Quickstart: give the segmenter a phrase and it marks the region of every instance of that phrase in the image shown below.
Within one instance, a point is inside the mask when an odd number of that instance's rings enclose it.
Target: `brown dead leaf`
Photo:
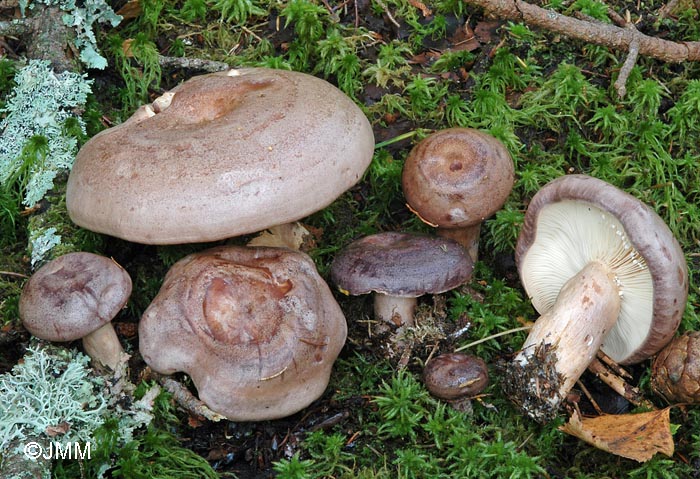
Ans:
[[[53,437],[66,434],[70,429],[70,424],[64,421],[54,426],[47,426],[45,433],[50,437]]]
[[[304,227],[301,223],[295,222],[281,225],[274,226],[262,232],[247,243],[247,246],[259,246],[284,247],[292,249],[305,251],[310,249],[315,246],[313,237],[310,231]]]
[[[452,45],[447,51],[460,51],[464,50],[468,51],[472,51],[480,47],[480,43],[471,27],[469,25],[466,21],[461,28],[457,28],[452,36],[448,39]]]
[[[409,4],[418,9],[421,10],[423,17],[428,17],[432,15],[432,13],[431,9],[426,6],[425,4],[418,0],[408,0]]]
[[[123,20],[132,19],[138,17],[142,12],[141,4],[140,0],[128,0],[116,13],[121,16],[122,16]]]
[[[474,33],[478,41],[483,44],[490,43],[499,40],[498,29],[502,23],[498,21],[480,21],[475,25]]]
[[[133,53],[131,48],[132,42],[133,44],[134,39],[127,39],[122,42],[122,50],[124,54],[127,58],[129,58],[133,57]]]
[[[581,419],[577,412],[572,415],[567,424],[563,425],[559,429],[584,441],[604,451],[641,462],[646,462],[659,452],[670,457],[674,452],[674,445],[670,427],[670,408],[637,414],[609,415]]]

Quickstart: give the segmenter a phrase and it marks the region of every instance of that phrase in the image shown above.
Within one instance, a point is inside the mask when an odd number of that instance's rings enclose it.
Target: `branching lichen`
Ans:
[[[25,190],[23,202],[26,206],[32,206],[42,199],[48,190],[52,188],[54,179],[60,170],[71,168],[77,151],[77,138],[68,134],[64,128],[66,121],[70,119],[77,121],[80,129],[84,131],[84,124],[74,111],[83,107],[91,90],[91,82],[83,75],[70,72],[56,73],[52,70],[48,61],[33,60],[15,74],[16,85],[0,112],[6,115],[0,122],[0,184],[4,185],[21,177],[21,183]],[[30,148],[29,140],[42,137],[46,139],[35,148]]]
[[[49,349],[35,346],[29,348],[23,362],[16,365],[10,373],[0,375],[0,397],[4,398],[0,404],[0,450],[5,450],[7,445],[13,441],[44,435],[52,428],[60,428],[65,422],[69,426],[61,439],[67,441],[89,441],[93,430],[102,424],[109,403],[103,393],[104,381],[90,372],[88,365],[89,357],[63,349],[55,348]]]
[[[113,28],[120,23],[121,19],[104,0],[38,0],[30,4],[28,0],[20,0],[19,4],[23,17],[27,8],[33,9],[41,5],[58,7],[65,12],[62,18],[64,24],[75,31],[75,37],[74,44],[80,53],[80,60],[89,68],[105,69],[107,63],[106,59],[98,52],[95,34],[93,30],[93,23],[98,22],[104,24],[110,24]]]
[[[31,264],[33,268],[42,262],[51,249],[61,243],[61,236],[56,234],[57,232],[56,228],[52,227],[33,231],[32,230],[30,240]]]

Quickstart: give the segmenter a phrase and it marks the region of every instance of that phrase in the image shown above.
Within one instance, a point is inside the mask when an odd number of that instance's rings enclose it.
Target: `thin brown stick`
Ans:
[[[599,350],[597,354],[597,359],[599,360],[615,373],[617,375],[623,378],[628,380],[632,380],[633,376],[610,357],[601,350]]]
[[[20,273],[13,272],[7,271],[0,271],[0,275],[6,276],[23,279],[28,279],[29,277],[30,276]]]
[[[625,380],[615,374],[600,361],[595,359],[589,364],[588,369],[612,389],[628,401],[636,406],[640,406],[650,410],[656,409],[651,402],[644,398],[642,392],[637,388],[628,384]]]
[[[700,42],[695,41],[681,42],[675,42],[659,38],[647,36],[635,29],[623,28],[614,25],[587,21],[574,18],[518,0],[465,0],[470,4],[481,7],[487,11],[499,17],[516,21],[522,21],[530,25],[594,44],[601,45],[626,52],[630,52],[630,47],[635,39],[639,46],[638,50],[639,54],[668,62],[700,61]]]
[[[209,420],[216,422],[226,418],[208,408],[202,401],[197,398],[183,385],[177,381],[167,376],[159,374],[153,371],[151,374],[167,391],[171,393],[177,404],[187,411],[203,417]]]
[[[578,386],[581,389],[584,394],[588,399],[598,415],[602,415],[603,413],[602,409],[600,407],[597,402],[584,384],[580,380],[576,382]]]
[[[615,82],[614,86],[620,99],[623,99],[626,93],[626,83],[633,68],[636,63],[639,53],[639,43],[635,37],[630,44],[628,54],[619,72],[618,77]],[[630,23],[627,28],[635,28]]]

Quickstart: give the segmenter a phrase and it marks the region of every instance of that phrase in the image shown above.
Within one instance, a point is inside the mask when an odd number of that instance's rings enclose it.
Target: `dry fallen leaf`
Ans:
[[[296,222],[272,227],[264,231],[247,243],[247,246],[259,246],[282,247],[303,251],[305,246],[313,246],[313,236],[302,224]]]
[[[45,432],[49,437],[53,437],[66,434],[70,429],[70,423],[63,421],[54,426],[47,426]]]
[[[560,427],[561,430],[605,451],[641,462],[645,462],[652,458],[657,452],[670,456],[674,454],[674,445],[670,425],[670,408],[637,414],[609,415],[581,419],[577,412],[572,415],[568,423]]]

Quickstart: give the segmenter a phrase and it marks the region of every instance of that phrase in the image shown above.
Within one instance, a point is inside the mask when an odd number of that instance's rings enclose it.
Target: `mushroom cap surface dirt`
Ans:
[[[435,132],[418,143],[411,151],[405,162],[402,177],[402,189],[409,205],[427,224],[447,228],[455,228],[477,225],[500,209],[512,190],[514,179],[514,167],[512,159],[504,144],[488,133],[468,128],[451,128]]]
[[[347,332],[345,319],[329,288],[317,272],[314,263],[306,254],[282,248],[223,246],[189,255],[177,262],[167,274],[159,293],[144,313],[139,326],[139,347],[144,360],[155,371],[166,374],[182,371],[191,377],[202,401],[214,411],[234,421],[255,421],[285,417],[302,409],[321,396],[327,385],[333,364],[344,344]]]
[[[21,294],[19,304],[19,313],[25,327],[31,334],[45,340],[61,342],[77,340],[97,330],[114,318],[127,302],[132,290],[132,282],[127,272],[113,260],[99,255],[85,252],[76,252],[63,255],[45,264],[34,273],[26,283]]]
[[[469,280],[473,269],[473,263],[463,248],[453,240],[445,238],[401,232],[384,232],[367,236],[354,241],[338,254],[333,261],[331,268],[331,278],[338,287],[352,295],[359,295],[373,292],[399,297],[417,297],[429,293],[441,293],[452,289]]]
[[[360,109],[342,92],[324,80],[302,73],[259,68],[246,68],[193,77],[165,94],[149,106],[142,107],[126,122],[95,135],[79,151],[67,184],[67,206],[71,219],[78,225],[94,231],[145,244],[171,244],[212,241],[254,232],[302,218],[325,207],[358,181],[369,164],[373,155],[374,139],[370,124]]]
[[[516,247],[516,260],[523,285],[538,312],[543,315],[555,302],[563,285],[591,261],[603,263],[613,272],[620,290],[621,309],[617,322],[604,339],[601,349],[620,364],[632,364],[648,358],[670,341],[680,323],[685,307],[688,288],[687,266],[680,246],[663,220],[649,207],[634,197],[603,181],[586,175],[570,175],[555,179],[543,187],[531,200]]]

